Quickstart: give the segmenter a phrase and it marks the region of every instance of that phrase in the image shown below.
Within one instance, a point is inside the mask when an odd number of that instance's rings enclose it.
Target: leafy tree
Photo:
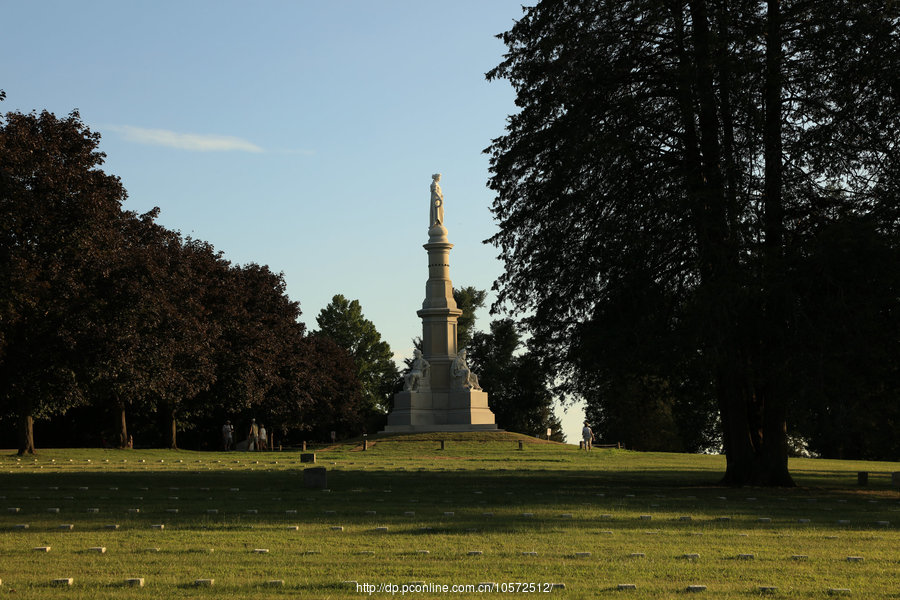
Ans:
[[[634,269],[620,288],[598,303],[592,318],[581,325],[572,344],[575,353],[573,387],[586,401],[586,415],[597,437],[613,442],[623,442],[629,449],[660,451],[698,451],[717,447],[719,442],[715,435],[715,402],[709,390],[703,363],[697,358],[695,338],[680,325],[686,317],[680,298],[653,284],[640,269]]]
[[[472,286],[457,288],[453,288],[453,296],[458,309],[464,312],[458,317],[457,324],[457,346],[461,349],[467,347],[471,341],[475,326],[476,318],[476,312],[484,306],[487,294],[485,290],[479,290]]]
[[[900,280],[900,243],[886,235],[875,219],[846,214],[843,207],[832,205],[835,215],[808,220],[809,240],[789,260],[790,272],[800,291],[797,306],[797,335],[790,348],[790,367],[793,373],[791,392],[797,400],[791,408],[793,431],[805,440],[810,450],[823,457],[855,459],[889,459],[900,455],[900,440],[896,434],[900,421],[900,371],[896,358],[900,353]]]
[[[389,344],[381,340],[381,336],[372,322],[364,317],[358,300],[350,301],[338,293],[317,317],[318,330],[317,335],[327,337],[349,353],[356,365],[356,378],[361,384],[364,403],[372,410],[382,413],[386,412],[390,398],[399,375]]]
[[[0,359],[0,391],[5,411],[18,414],[19,454],[34,453],[33,420],[62,414],[85,399],[76,379],[77,349],[84,332],[86,309],[91,294],[86,283],[88,271],[109,269],[115,233],[110,224],[115,223],[126,194],[119,179],[100,170],[105,155],[97,150],[100,137],[85,126],[76,110],[63,120],[46,111],[39,113],[8,112],[0,121],[0,333],[2,352]]]
[[[115,417],[115,444],[122,449],[129,440],[126,413],[131,408],[142,408],[148,411],[154,408],[147,392],[152,386],[152,362],[147,358],[153,356],[155,345],[149,344],[158,309],[159,289],[164,286],[163,265],[153,261],[155,247],[161,243],[165,230],[154,222],[159,210],[155,209],[141,216],[123,212],[116,222],[119,227],[115,250],[106,270],[90,270],[86,275],[91,292],[90,315],[86,320],[85,339],[78,357],[85,389],[93,405],[110,409]]]
[[[470,365],[479,376],[479,382],[488,395],[489,406],[495,415],[498,426],[505,429],[535,436],[544,437],[548,428],[552,429],[551,440],[565,441],[561,424],[553,413],[553,397],[550,391],[550,376],[535,354],[526,351],[521,353],[522,344],[514,323],[510,318],[491,322],[490,333],[478,332],[474,334],[471,346]]]
[[[500,36],[509,49],[504,61],[487,76],[511,81],[521,111],[510,117],[506,134],[491,143],[491,187],[497,195],[492,208],[501,230],[492,238],[507,266],[498,283],[498,308],[511,306],[530,315],[526,322],[535,344],[569,390],[574,391],[585,328],[599,308],[628,285],[630,273],[638,269],[663,296],[681,307],[677,328],[696,341],[693,351],[707,376],[704,388],[716,399],[727,462],[725,484],[792,485],[787,468],[788,346],[796,332],[795,309],[798,301],[787,261],[799,223],[818,206],[827,189],[839,189],[850,198],[855,214],[896,214],[899,116],[896,74],[900,69],[900,47],[897,43],[898,6],[893,2],[834,0],[830,2],[715,0],[614,2],[578,0],[547,0],[528,10],[510,31]]]
[[[220,333],[212,349],[216,368],[216,381],[209,391],[204,393],[204,402],[208,409],[215,408],[234,414],[243,412],[248,417],[262,405],[270,391],[281,383],[279,371],[299,338],[303,338],[305,326],[299,322],[300,313],[299,305],[287,296],[283,274],[272,273],[268,267],[250,263],[244,266],[233,266],[219,271],[205,303],[210,312],[210,318],[218,324]]]

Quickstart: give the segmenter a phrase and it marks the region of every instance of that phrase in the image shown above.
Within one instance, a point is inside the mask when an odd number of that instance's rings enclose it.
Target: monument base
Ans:
[[[488,394],[480,390],[441,390],[417,392],[403,391],[394,395],[394,408],[388,417],[388,424],[381,433],[433,432],[440,431],[454,432],[498,430],[493,412],[488,408]]]

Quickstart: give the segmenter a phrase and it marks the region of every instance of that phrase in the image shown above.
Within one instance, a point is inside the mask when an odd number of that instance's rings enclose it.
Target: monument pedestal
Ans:
[[[436,173],[432,187],[430,225],[428,230],[429,242],[423,245],[428,254],[429,277],[426,283],[426,293],[421,310],[416,311],[423,324],[422,351],[416,357],[415,376],[408,376],[405,390],[394,395],[394,407],[388,418],[388,424],[382,433],[497,430],[494,414],[488,408],[488,394],[480,389],[474,376],[470,381],[455,375],[461,372],[468,373],[464,352],[458,354],[457,341],[457,319],[462,313],[455,303],[449,272],[449,252],[453,246],[447,238],[447,231],[443,224],[443,196],[439,185],[440,175]]]
[[[439,431],[464,431],[497,430],[494,415],[488,407],[488,394],[480,390],[454,390],[442,392],[426,391],[421,392],[405,391],[394,394],[394,409],[388,417],[388,423],[383,433]]]

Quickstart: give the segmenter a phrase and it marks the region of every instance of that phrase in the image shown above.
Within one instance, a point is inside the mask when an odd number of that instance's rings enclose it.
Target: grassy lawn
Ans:
[[[889,472],[900,471],[900,463],[792,460],[797,489],[723,488],[714,485],[724,468],[724,457],[595,450],[589,455],[572,446],[539,442],[523,436],[484,433],[372,438],[365,452],[357,442],[316,449],[317,465],[328,469],[328,490],[304,488],[300,452],[242,453],[84,449],[42,450],[36,458],[17,458],[12,451],[0,452],[0,592],[27,598],[361,598],[363,584],[397,586],[426,586],[425,591],[406,591],[407,598],[469,598],[544,595],[572,598],[752,598],[756,597],[821,598],[838,589],[849,589],[852,598],[900,598],[900,493],[890,485]],[[496,582],[493,592],[445,592],[437,586],[473,585]],[[856,486],[856,472],[871,471],[868,488]],[[54,586],[51,580],[72,577],[73,586]],[[143,588],[125,585],[127,578],[144,578]],[[197,579],[215,579],[211,588],[194,585]],[[392,593],[378,590],[370,595],[384,598]],[[762,585],[778,588],[772,593],[759,590]],[[693,595],[688,586],[707,586]]]

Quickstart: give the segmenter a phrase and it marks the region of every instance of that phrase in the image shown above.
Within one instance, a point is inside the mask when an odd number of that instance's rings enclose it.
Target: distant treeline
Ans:
[[[225,418],[235,423],[237,440],[243,439],[251,417],[263,422],[278,444],[329,438],[331,430],[342,436],[360,433],[373,410],[364,400],[352,357],[328,337],[309,334],[300,319],[300,306],[286,296],[284,277],[259,264],[233,265],[208,243],[185,237],[156,223],[158,208],[143,215],[123,210],[126,192],[119,179],[100,170],[105,155],[98,151],[99,135],[87,129],[76,111],[62,119],[46,112],[25,114],[11,111],[0,118],[0,435],[0,448],[16,445],[21,453],[33,452],[36,445],[126,445],[132,435],[137,445],[217,447]]]

